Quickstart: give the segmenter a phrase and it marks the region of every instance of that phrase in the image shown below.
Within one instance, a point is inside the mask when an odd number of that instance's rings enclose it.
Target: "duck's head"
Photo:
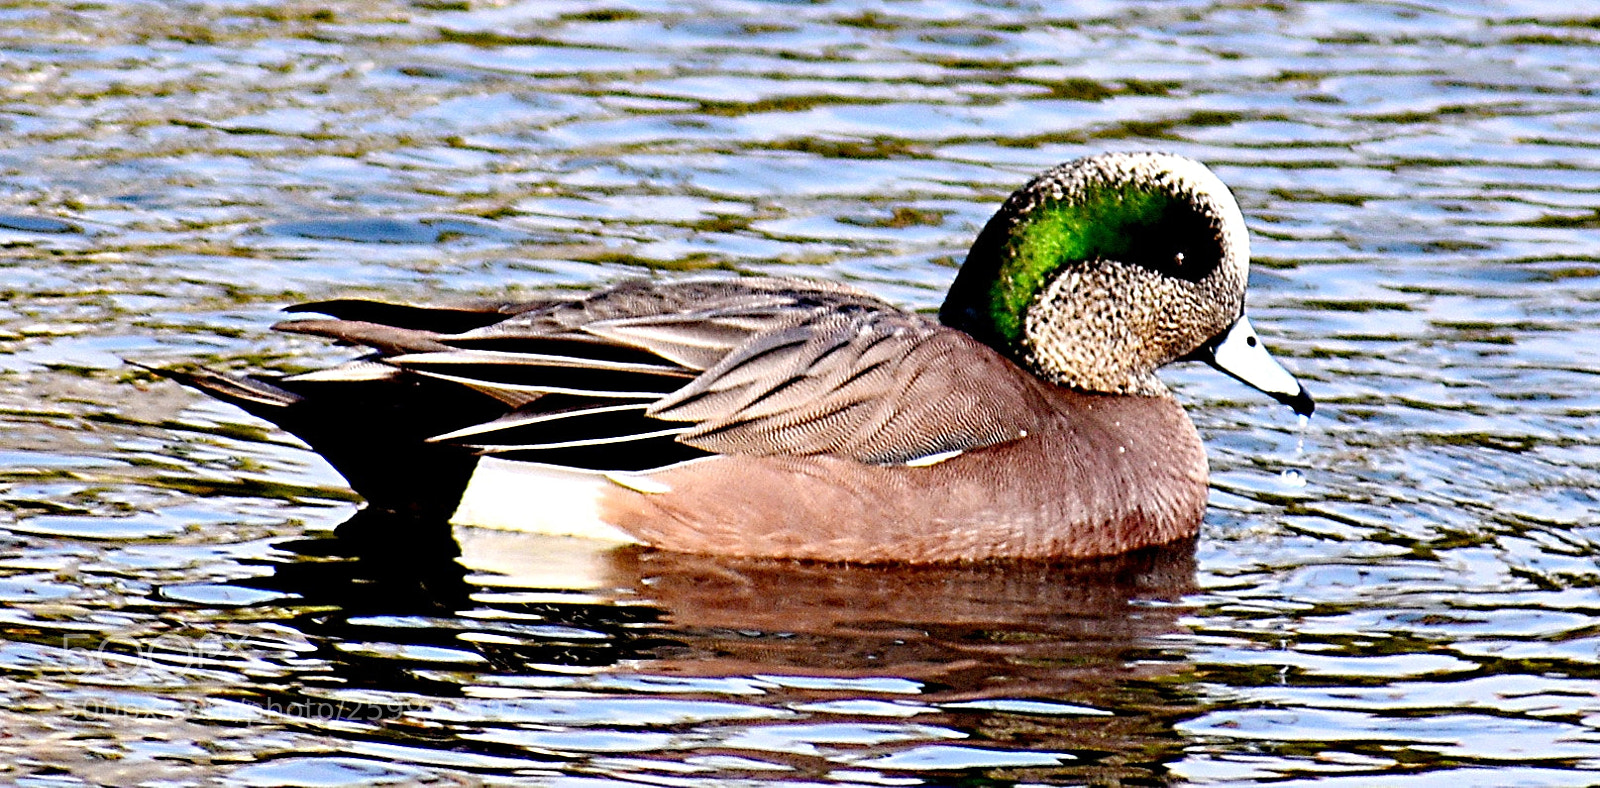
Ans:
[[[1166,391],[1154,370],[1175,360],[1201,359],[1307,415],[1314,405],[1302,386],[1266,352],[1243,313],[1250,248],[1243,217],[1229,189],[1204,165],[1184,157],[1158,153],[1110,153],[1076,160],[1045,171],[1011,195],[978,236],[941,309],[941,321],[989,344],[1045,380],[1084,391],[1118,394],[1160,395]]]

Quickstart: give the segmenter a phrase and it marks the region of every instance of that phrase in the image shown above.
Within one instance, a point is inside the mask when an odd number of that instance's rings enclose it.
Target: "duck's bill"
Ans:
[[[1308,416],[1314,411],[1314,402],[1303,386],[1271,356],[1257,336],[1248,319],[1242,315],[1234,324],[1200,348],[1192,357],[1205,361],[1225,373],[1289,406],[1299,415]]]

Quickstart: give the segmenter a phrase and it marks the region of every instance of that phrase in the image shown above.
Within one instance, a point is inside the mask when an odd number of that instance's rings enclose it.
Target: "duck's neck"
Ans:
[[[1020,307],[1015,334],[1008,321],[996,321],[983,304],[988,295],[962,271],[941,312],[941,320],[995,349],[1042,380],[1079,391],[1104,394],[1165,396],[1169,393],[1154,372],[1162,363],[1179,355],[1182,348],[1172,346],[1171,333],[1160,328],[1170,317],[1156,305],[1183,302],[1173,290],[1188,285],[1145,268],[1109,261],[1095,260],[1058,268],[1038,284],[1031,301]]]

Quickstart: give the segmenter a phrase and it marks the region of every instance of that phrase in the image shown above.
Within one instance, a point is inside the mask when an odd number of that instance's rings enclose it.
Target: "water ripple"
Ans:
[[[0,755],[9,776],[124,784],[213,776],[242,784],[859,782],[1583,785],[1600,765],[1597,671],[1600,310],[1600,34],[1586,10],[1562,3],[1030,3],[712,0],[670,10],[643,3],[330,2],[310,6],[116,1],[73,7],[23,1],[0,11],[0,414],[9,440],[0,456]],[[1163,148],[1205,159],[1235,191],[1253,229],[1252,317],[1271,347],[1318,395],[1319,413],[1305,428],[1227,378],[1187,367],[1167,374],[1207,440],[1213,501],[1196,550],[1089,567],[978,567],[922,572],[714,562],[634,553],[601,554],[379,522],[377,545],[328,536],[355,508],[343,481],[295,441],[122,362],[301,371],[349,352],[266,330],[286,303],[329,297],[517,297],[539,288],[696,271],[814,275],[858,283],[915,308],[933,308],[993,205],[1034,171],[1093,150]]]

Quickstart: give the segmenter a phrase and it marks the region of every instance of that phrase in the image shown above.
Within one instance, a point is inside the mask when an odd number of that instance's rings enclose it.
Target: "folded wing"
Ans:
[[[501,403],[497,418],[479,419],[430,437],[434,444],[455,444],[507,458],[605,470],[640,470],[706,454],[827,454],[874,464],[915,463],[1025,436],[1034,425],[1028,400],[1038,396],[1025,376],[1006,374],[1010,363],[966,335],[919,315],[905,313],[854,289],[785,280],[759,279],[652,284],[632,283],[570,299],[438,309],[356,301],[323,302],[294,308],[335,318],[285,323],[282,328],[366,346],[375,352],[343,366],[282,379],[299,394],[349,381],[415,376],[469,390]]]

